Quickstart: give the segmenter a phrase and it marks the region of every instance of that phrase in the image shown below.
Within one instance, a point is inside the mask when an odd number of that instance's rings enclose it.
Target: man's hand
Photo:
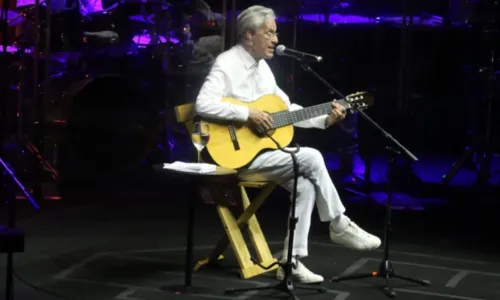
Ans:
[[[328,126],[331,126],[340,121],[344,120],[346,116],[346,109],[341,105],[337,103],[332,103],[332,110],[326,121]]]
[[[272,117],[268,114],[260,110],[252,108],[250,108],[249,111],[248,122],[259,131],[263,133],[267,132],[268,131],[272,128],[273,124],[273,122]]]

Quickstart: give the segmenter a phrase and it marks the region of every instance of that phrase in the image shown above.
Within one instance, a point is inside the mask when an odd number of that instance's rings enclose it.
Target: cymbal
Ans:
[[[22,23],[24,19],[24,17],[19,13],[15,11],[11,10],[7,10],[7,23],[9,27],[14,27]],[[3,10],[4,9],[0,8],[0,16],[4,15],[3,14]],[[1,19],[0,22],[2,21]]]

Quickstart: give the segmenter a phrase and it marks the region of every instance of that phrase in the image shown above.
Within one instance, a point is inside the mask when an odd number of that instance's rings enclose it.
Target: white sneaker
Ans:
[[[353,222],[349,221],[350,222],[347,228],[341,233],[336,233],[330,225],[330,237],[333,242],[339,244],[343,245],[348,248],[365,251],[372,250],[378,248],[381,244],[381,240],[377,237],[366,232]]]
[[[299,283],[306,284],[320,283],[324,281],[324,278],[320,275],[314,273],[308,269],[299,261],[297,263],[297,268],[292,268],[292,278]],[[279,267],[276,274],[276,278],[279,280],[283,280],[285,276],[285,270],[281,267]]]

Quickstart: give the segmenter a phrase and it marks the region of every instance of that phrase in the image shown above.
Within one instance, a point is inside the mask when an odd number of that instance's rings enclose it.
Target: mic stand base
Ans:
[[[326,293],[326,289],[325,287],[298,285],[294,284],[292,277],[292,269],[294,268],[294,264],[292,260],[292,250],[293,235],[298,218],[292,217],[289,220],[290,225],[289,244],[287,257],[287,261],[283,263],[275,263],[267,267],[261,266],[266,269],[270,269],[277,264],[284,269],[285,273],[284,279],[279,283],[274,285],[268,286],[264,286],[248,288],[236,289],[230,288],[225,290],[225,294],[230,295],[237,293],[252,291],[272,290],[276,290],[287,294],[291,299],[296,300],[300,300],[293,292],[296,290],[305,290],[314,291],[322,293]],[[291,205],[295,205],[294,203]]]
[[[291,279],[285,278],[283,281],[275,285],[258,287],[243,289],[228,289],[224,292],[229,295],[238,292],[254,291],[271,290],[273,289],[287,294],[291,299],[296,300],[300,300],[294,293],[295,290],[307,290],[320,292],[325,293],[327,288],[321,287],[307,286],[294,284]]]
[[[458,160],[454,162],[450,168],[446,173],[442,175],[442,184],[446,185],[450,183],[453,178],[459,173],[461,169],[465,167],[469,163],[473,163],[476,174],[476,186],[487,186],[491,177],[491,173],[489,169],[491,162],[491,152],[483,155],[482,156],[479,150],[479,144],[483,142],[483,137],[479,137],[477,142],[463,152],[462,156]]]
[[[348,275],[336,277],[332,277],[332,282],[336,282],[374,277],[381,278],[385,278],[386,282],[385,287],[384,285],[383,290],[387,297],[392,298],[396,298],[396,293],[391,286],[390,279],[394,278],[399,279],[410,282],[427,286],[431,285],[431,282],[427,280],[418,279],[405,276],[397,274],[394,270],[390,261],[391,260],[383,260],[380,265],[378,271],[370,273]]]
[[[391,157],[389,167],[387,193],[386,215],[384,235],[384,255],[377,271],[361,274],[356,274],[334,277],[330,278],[332,282],[336,282],[359,279],[371,277],[385,278],[386,284],[383,289],[387,297],[392,298],[396,298],[396,294],[391,286],[390,281],[391,278],[395,278],[426,286],[430,285],[432,283],[427,280],[418,279],[396,274],[389,259],[390,235],[391,228],[392,200],[392,180],[394,172],[394,167],[398,157],[401,153],[398,151],[389,147],[385,147],[391,153]]]

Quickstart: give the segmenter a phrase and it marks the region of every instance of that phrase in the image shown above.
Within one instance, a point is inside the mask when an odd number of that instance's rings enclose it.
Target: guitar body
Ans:
[[[206,148],[212,159],[220,166],[235,169],[243,167],[247,165],[262,151],[268,149],[279,149],[272,139],[266,136],[261,136],[245,124],[233,123],[237,141],[239,145],[239,150],[236,150],[230,134],[230,124],[204,120],[204,124],[208,124],[210,136],[209,142],[207,143]],[[279,97],[275,95],[265,95],[251,103],[244,102],[233,98],[223,98],[222,101],[257,109],[270,113],[274,113],[282,111],[289,111],[286,103]],[[287,146],[291,143],[294,133],[293,125],[283,126],[269,131],[269,135],[283,147]]]

